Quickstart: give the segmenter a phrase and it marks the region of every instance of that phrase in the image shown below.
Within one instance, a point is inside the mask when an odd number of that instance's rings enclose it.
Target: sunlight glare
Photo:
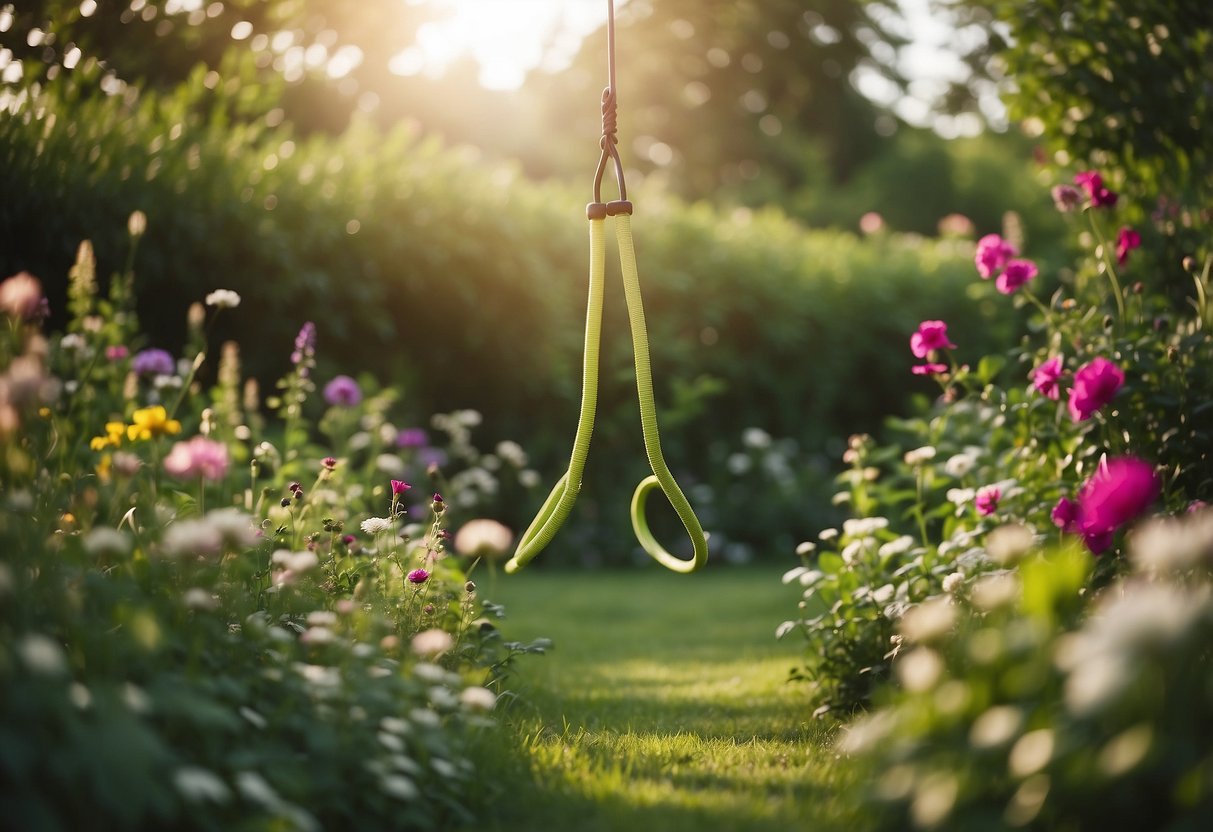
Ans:
[[[480,65],[479,82],[488,89],[509,89],[521,86],[529,70],[541,65],[546,69],[557,69],[568,63],[582,38],[601,24],[605,17],[605,4],[596,0],[428,0],[441,15],[440,19],[424,24],[417,33],[416,43],[395,56],[390,66],[391,72],[402,75],[425,74],[438,77],[455,61],[469,56]]]

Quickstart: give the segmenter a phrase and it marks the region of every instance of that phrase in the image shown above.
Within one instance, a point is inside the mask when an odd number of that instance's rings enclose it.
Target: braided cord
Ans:
[[[708,552],[707,540],[699,520],[668,468],[661,449],[652,381],[647,330],[631,229],[631,215],[623,214],[615,217],[617,238],[633,344],[637,387],[645,449],[653,474],[641,481],[634,492],[631,504],[631,520],[636,537],[646,552],[662,565],[676,572],[687,573],[697,570],[706,563]],[[650,531],[645,512],[646,498],[649,492],[658,487],[662,490],[682,522],[693,545],[693,556],[691,560],[680,559],[663,548]]]
[[[569,468],[557,482],[532,522],[521,537],[514,555],[505,565],[505,572],[512,574],[525,565],[550,543],[571,512],[581,487],[582,476],[594,427],[597,401],[599,353],[605,276],[605,242],[604,219],[590,219],[590,268],[583,366],[582,400]]]

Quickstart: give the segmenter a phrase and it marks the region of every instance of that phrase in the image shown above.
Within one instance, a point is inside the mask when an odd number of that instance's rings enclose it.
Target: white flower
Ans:
[[[834,528],[828,528],[821,531],[818,536],[821,541],[827,541],[836,538],[838,535],[838,530]]]
[[[795,551],[798,556],[802,557],[806,557],[816,550],[816,544],[810,541],[804,541],[797,546]]]
[[[401,457],[395,454],[388,453],[378,454],[376,461],[376,468],[381,472],[395,476],[404,468],[404,463]]]
[[[880,546],[877,554],[884,559],[907,551],[914,545],[914,538],[908,535],[903,535]]]
[[[392,525],[392,520],[384,518],[372,517],[361,522],[360,527],[364,533],[374,535],[390,529]]]
[[[223,548],[223,533],[212,524],[203,519],[190,519],[175,522],[166,529],[161,542],[161,550],[166,557],[175,558],[190,555],[205,557],[217,556]]]
[[[499,457],[507,462],[517,468],[523,468],[527,465],[528,459],[527,455],[522,447],[517,443],[510,440],[505,440],[498,443],[496,447],[496,452]]]
[[[877,531],[887,528],[889,524],[888,518],[876,516],[878,517],[856,518],[847,519],[843,525],[843,534],[848,537],[857,537],[870,535]]]
[[[949,594],[953,594],[962,586],[964,579],[963,573],[959,572],[952,572],[943,579],[942,585],[943,591]]]
[[[751,427],[744,430],[742,436],[742,440],[744,445],[750,448],[757,449],[764,449],[769,447],[772,442],[772,437],[763,429],[755,427]]]
[[[411,645],[413,652],[422,657],[433,657],[450,650],[454,643],[453,637],[445,631],[437,628],[432,628],[419,633],[412,638]]]
[[[83,543],[85,550],[94,557],[119,557],[128,554],[131,548],[131,541],[129,536],[124,532],[106,527],[100,526],[91,530],[85,537]]]
[[[225,289],[218,289],[208,294],[205,299],[206,305],[221,309],[228,309],[238,307],[242,299],[236,291]]]
[[[948,475],[958,479],[962,478],[972,470],[975,466],[977,461],[976,456],[968,453],[961,453],[950,457],[944,464],[944,470]]]
[[[932,446],[923,446],[904,453],[904,463],[910,466],[916,466],[932,460],[936,456],[937,452],[936,448]]]
[[[533,488],[538,486],[541,481],[541,477],[537,471],[530,469],[526,469],[519,472],[518,477],[519,484],[526,488]]]
[[[22,638],[17,645],[17,652],[28,669],[37,675],[57,676],[67,671],[67,658],[62,646],[56,641],[45,635],[38,633],[30,633]]]
[[[482,518],[471,520],[464,524],[455,535],[454,542],[455,551],[462,555],[468,556],[497,557],[505,554],[509,549],[513,541],[513,534],[508,528],[495,520]]]
[[[331,627],[336,625],[338,619],[336,613],[328,610],[317,610],[309,613],[306,618],[308,625],[314,627]]]
[[[282,549],[274,552],[271,557],[272,562],[293,575],[301,574],[315,568],[319,565],[319,557],[313,552],[307,551],[295,552]]]
[[[907,640],[918,642],[927,642],[943,636],[950,632],[956,619],[956,610],[947,600],[937,598],[930,599],[907,610],[901,621],[900,630]]]
[[[488,711],[494,709],[497,699],[496,695],[486,688],[477,686],[465,688],[461,693],[459,699],[463,706],[470,710]]]
[[[215,609],[218,605],[219,599],[208,590],[198,587],[193,587],[185,592],[183,599],[185,606],[196,611],[210,611]]]

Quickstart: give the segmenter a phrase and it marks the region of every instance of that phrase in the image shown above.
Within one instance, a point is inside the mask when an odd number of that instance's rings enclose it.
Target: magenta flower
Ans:
[[[229,458],[226,445],[199,435],[189,440],[176,443],[164,461],[164,467],[167,473],[181,479],[200,479],[206,481],[216,481],[224,478],[229,466]]]
[[[975,259],[975,265],[980,276],[984,279],[989,279],[1001,271],[1018,252],[1015,246],[997,234],[989,234],[982,237],[977,244]]]
[[[1116,255],[1118,265],[1124,265],[1128,258],[1130,251],[1141,247],[1141,238],[1140,233],[1135,230],[1128,227],[1122,227],[1119,232],[1116,244]]]
[[[996,279],[996,288],[1000,293],[1008,295],[1012,294],[1019,288],[1037,276],[1038,269],[1034,262],[1026,259],[1013,259],[1007,263],[1004,270]]]
[[[1054,356],[1032,370],[1030,375],[1034,388],[1040,393],[1051,400],[1058,400],[1060,395],[1060,388],[1059,381],[1063,373],[1062,357]]]
[[[138,375],[172,375],[175,371],[175,361],[167,351],[155,348],[150,348],[137,353],[133,358],[131,367],[132,371]]]
[[[338,463],[336,458],[330,456],[324,458],[322,461],[322,465],[325,470],[331,471],[335,469]]]
[[[352,407],[360,403],[362,399],[362,392],[357,382],[352,378],[346,375],[338,375],[326,384],[323,393],[325,399],[331,406]]]
[[[1080,531],[1080,509],[1078,503],[1065,497],[1061,497],[1051,512],[1051,517],[1054,524],[1064,532],[1069,533],[1076,533]]]
[[[123,345],[111,345],[106,347],[105,354],[107,359],[111,361],[119,361],[129,357],[129,349]]]
[[[1124,382],[1124,373],[1116,364],[1102,357],[1097,357],[1076,371],[1068,403],[1068,410],[1074,422],[1085,421],[1113,398]]]
[[[992,515],[996,510],[1001,496],[1001,490],[996,486],[986,486],[977,491],[975,499],[975,505],[978,513],[984,516]]]
[[[1090,200],[1093,207],[1110,207],[1115,205],[1118,199],[1118,195],[1107,188],[1103,183],[1101,175],[1095,171],[1084,171],[1075,175],[1074,180],[1086,193]]]
[[[403,481],[392,479],[391,484],[392,495],[396,497],[401,495],[412,487],[411,485]]]
[[[407,576],[408,581],[415,584],[423,584],[429,579],[430,573],[424,569],[419,568],[409,572]]]
[[[309,321],[303,324],[295,340],[294,349],[290,357],[292,365],[296,366],[300,376],[307,377],[313,364],[316,345],[316,329],[313,322]]]
[[[1067,184],[1062,184],[1054,187],[1051,192],[1052,197],[1055,205],[1058,210],[1065,213],[1071,212],[1079,208],[1082,202],[1083,197],[1079,190]]]
[[[1110,544],[1110,537],[1117,529],[1143,512],[1158,495],[1161,484],[1151,464],[1135,457],[1121,457],[1102,462],[1077,495],[1080,508],[1079,527],[1088,544],[1092,542]]]
[[[948,348],[953,348],[957,346],[948,340],[946,323],[938,320],[929,320],[920,323],[918,331],[912,334],[910,341],[911,350],[916,357],[924,358],[933,350]]]
[[[911,372],[916,375],[934,375],[943,373],[948,370],[948,365],[940,363],[925,363],[927,364],[915,365],[911,368]]]

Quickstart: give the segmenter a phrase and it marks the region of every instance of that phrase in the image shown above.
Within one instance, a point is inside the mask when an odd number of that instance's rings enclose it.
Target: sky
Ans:
[[[605,0],[407,0],[439,7],[448,17],[422,26],[417,43],[397,56],[392,67],[397,73],[441,75],[451,62],[469,55],[480,65],[480,84],[496,90],[520,87],[528,70],[538,67],[556,72],[568,65],[583,38],[603,24],[607,7]],[[904,97],[875,73],[860,73],[854,80],[861,92],[890,107],[910,124],[933,127],[944,136],[971,135],[981,131],[981,121],[974,116],[938,117],[927,104],[952,80],[963,78],[965,67],[949,48],[960,34],[931,15],[927,0],[899,0],[905,17],[904,32],[912,42],[897,56],[902,71],[911,79],[910,96]],[[995,126],[1006,119],[997,97],[992,95],[980,102],[986,116]],[[627,0],[615,0],[619,7]]]

